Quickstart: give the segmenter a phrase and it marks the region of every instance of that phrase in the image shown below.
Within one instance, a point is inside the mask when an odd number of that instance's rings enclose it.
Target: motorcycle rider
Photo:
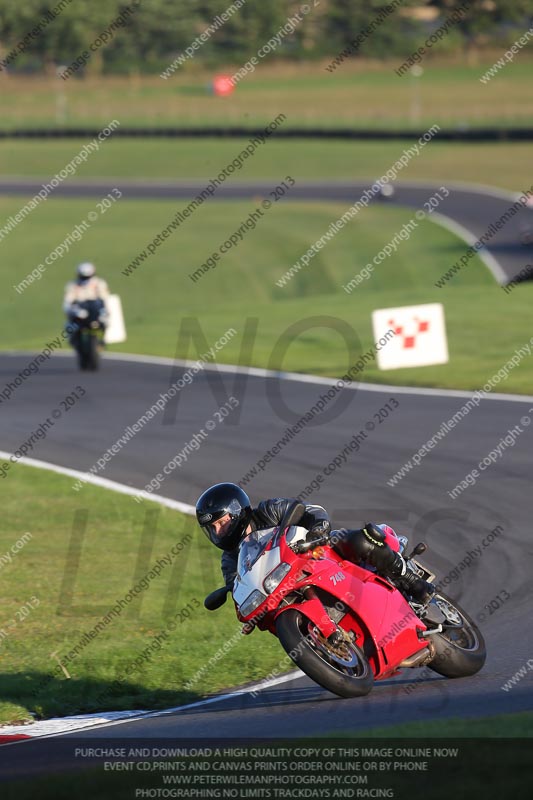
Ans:
[[[279,498],[264,500],[256,507],[252,508],[249,497],[238,485],[231,483],[220,483],[212,486],[201,495],[196,504],[196,516],[201,529],[213,544],[223,550],[221,566],[226,585],[232,584],[236,574],[240,541],[250,532],[273,527],[279,524],[294,498]],[[365,567],[370,566],[387,577],[393,578],[416,602],[423,603],[430,599],[435,590],[433,585],[419,578],[407,565],[406,561],[398,551],[399,541],[393,529],[386,525],[379,526],[369,522],[361,529],[339,529],[332,532],[328,513],[321,505],[305,504],[305,511],[297,525],[309,529],[308,537],[317,537],[331,532],[331,545],[345,559]]]
[[[93,263],[83,262],[78,265],[76,273],[76,279],[66,284],[64,297],[63,309],[71,326],[78,319],[85,319],[89,313],[86,309],[80,308],[79,304],[88,301],[100,301],[101,305],[99,319],[105,329],[109,314],[108,303],[109,289],[106,281],[96,276],[96,269]],[[70,343],[74,345],[77,330],[72,330]]]

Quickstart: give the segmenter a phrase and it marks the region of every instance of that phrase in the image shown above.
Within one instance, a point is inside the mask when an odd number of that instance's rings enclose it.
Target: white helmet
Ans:
[[[77,275],[79,279],[87,279],[95,275],[96,270],[94,264],[87,262],[83,262],[78,265],[77,270]]]

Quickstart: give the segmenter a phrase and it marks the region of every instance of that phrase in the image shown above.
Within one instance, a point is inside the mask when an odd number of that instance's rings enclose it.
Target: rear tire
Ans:
[[[276,622],[276,632],[283,647],[295,664],[313,680],[326,689],[341,697],[352,697],[363,696],[369,693],[373,684],[373,672],[362,650],[353,643],[345,642],[335,647],[324,638],[314,624],[296,609],[290,609],[280,614]]]
[[[454,600],[439,592],[434,597],[447,622],[443,626],[443,632],[431,636],[431,640],[436,650],[436,657],[427,665],[430,669],[446,677],[452,678],[465,677],[476,674],[484,665],[486,658],[486,646],[482,635],[477,626],[469,616]]]

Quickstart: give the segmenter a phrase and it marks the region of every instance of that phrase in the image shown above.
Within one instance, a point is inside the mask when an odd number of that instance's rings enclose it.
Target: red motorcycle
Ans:
[[[249,633],[256,627],[276,635],[292,661],[307,675],[324,688],[342,697],[354,697],[369,694],[374,681],[389,678],[401,669],[426,666],[444,676],[452,678],[474,675],[482,668],[486,657],[485,643],[477,626],[455,601],[438,591],[427,603],[417,603],[404,593],[389,579],[342,559],[334,549],[334,532],[310,540],[307,530],[296,525],[304,510],[302,503],[294,502],[278,527],[253,532],[244,538],[240,546],[237,574],[233,587],[223,587],[210,594],[205,601],[206,608],[213,610],[221,606],[231,590],[238,617],[244,624],[243,633]],[[421,542],[408,557],[409,566],[425,580],[432,581],[436,577],[412,557],[423,552],[427,547]]]

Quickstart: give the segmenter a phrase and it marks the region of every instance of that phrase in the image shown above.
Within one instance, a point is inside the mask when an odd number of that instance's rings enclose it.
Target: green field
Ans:
[[[408,73],[400,77],[394,73],[402,62],[401,58],[388,61],[347,60],[334,73],[325,70],[330,61],[289,63],[263,61],[253,73],[240,82],[231,97],[214,97],[209,89],[215,70],[199,69],[194,63],[165,81],[159,77],[116,77],[61,80],[56,78],[30,78],[0,75],[3,103],[2,128],[66,125],[104,125],[116,116],[123,125],[148,126],[264,125],[281,111],[288,113],[292,126],[402,129],[408,127],[428,127],[435,123],[451,128],[490,126],[532,126],[533,108],[530,98],[531,59],[525,51],[484,85],[478,80],[505,52],[503,48],[487,54],[470,65],[458,62],[464,59],[425,59],[423,76],[415,80]],[[233,75],[242,65],[229,64],[215,71]]]
[[[208,543],[193,519],[150,503],[136,504],[132,498],[86,485],[79,494],[71,490],[73,479],[16,464],[5,479],[0,553],[4,554],[29,531],[31,537],[1,570],[2,604],[0,615],[0,724],[106,710],[163,708],[187,702],[221,688],[260,678],[279,665],[285,655],[275,638],[257,633],[239,638],[232,649],[187,690],[183,687],[240,628],[231,603],[212,614],[203,609],[203,597],[222,583],[218,552]],[[137,583],[142,591],[123,603],[119,616],[113,614],[93,639],[88,634]],[[159,560],[161,573],[141,582]],[[69,553],[77,542],[82,551],[78,563]],[[164,560],[175,544],[179,549],[170,565]],[[73,530],[85,531],[78,539]],[[174,630],[168,627],[173,620],[177,623]]]
[[[269,180],[274,185],[288,173],[301,180],[373,180],[385,173],[417,139],[386,142],[305,141],[275,140],[274,135],[263,145],[257,148],[253,157],[243,162],[243,169],[235,172],[232,180]],[[239,154],[248,140],[230,139],[186,139],[135,139],[107,140],[77,170],[75,179],[100,178],[122,178],[155,180],[208,179],[216,175]],[[459,182],[464,181],[499,187],[516,192],[528,189],[532,182],[524,166],[530,163],[533,147],[530,143],[497,144],[493,143],[446,143],[433,141],[398,174],[397,181]],[[90,139],[77,140],[6,140],[0,141],[0,175],[49,179],[69,163]]]
[[[373,344],[370,317],[373,308],[440,301],[445,307],[451,357],[448,365],[380,372],[372,361],[365,369],[362,379],[379,382],[474,389],[484,384],[530,337],[529,314],[533,286],[524,283],[507,296],[480,261],[474,258],[443,290],[433,284],[466,250],[463,242],[439,226],[426,220],[350,295],[341,289],[412,216],[410,210],[378,207],[364,210],[282,289],[275,283],[346,208],[338,204],[276,202],[252,231],[195,284],[189,277],[259,205],[256,201],[205,204],[128,278],[121,272],[186,203],[120,201],[104,213],[62,259],[49,266],[43,276],[20,294],[13,288],[96,206],[93,200],[49,200],[40,206],[2,243],[11,253],[2,270],[2,292],[11,299],[2,314],[1,331],[3,348],[39,350],[62,329],[61,292],[77,261],[93,259],[114,290],[123,298],[129,341],[112,349],[141,353],[196,358],[233,326],[238,333],[218,355],[218,361],[336,376],[341,375]],[[349,353],[333,322],[325,327],[313,326],[292,339],[286,355],[274,346],[293,323],[316,316],[327,316],[348,322],[362,345]],[[499,387],[510,392],[531,392],[531,371],[526,358]],[[186,339],[178,343],[182,327],[200,327],[206,339],[193,348]],[[255,339],[247,338],[248,351],[241,351],[246,321],[249,317],[259,319]],[[1,213],[7,217],[20,207],[22,200],[0,200]],[[494,320],[505,315],[506,323],[494,337]]]

